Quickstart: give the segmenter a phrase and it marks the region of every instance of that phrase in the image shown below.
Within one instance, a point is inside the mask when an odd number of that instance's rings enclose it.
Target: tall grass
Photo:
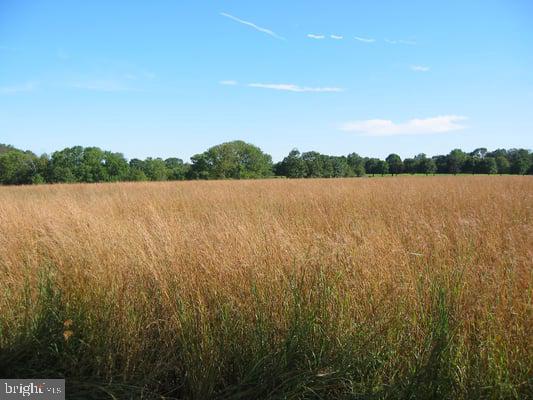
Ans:
[[[409,399],[525,398],[533,394],[532,302],[533,272],[533,180],[528,177],[402,177],[393,179],[289,180],[98,184],[0,188],[0,377],[67,377],[68,398],[298,399],[302,398]]]

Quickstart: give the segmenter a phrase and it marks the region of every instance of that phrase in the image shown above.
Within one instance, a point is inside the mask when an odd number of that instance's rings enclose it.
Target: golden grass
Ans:
[[[286,398],[374,395],[381,397],[522,397],[532,392],[533,180],[529,177],[449,177],[424,178],[222,181],[0,187],[0,373],[25,375],[47,373],[104,385],[103,393],[126,388],[109,386],[113,383],[133,385],[146,391],[135,395],[148,397],[156,393],[176,397],[203,398],[232,396]]]

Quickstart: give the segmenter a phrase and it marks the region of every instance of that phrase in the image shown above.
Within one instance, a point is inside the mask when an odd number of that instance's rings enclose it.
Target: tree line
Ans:
[[[421,154],[402,160],[398,154],[391,154],[384,159],[363,157],[354,152],[344,156],[332,156],[313,151],[301,153],[295,148],[281,162],[273,163],[271,157],[256,146],[242,141],[233,141],[214,146],[202,153],[193,155],[188,163],[178,158],[152,158],[127,160],[123,154],[103,150],[97,147],[76,146],[39,156],[30,151],[24,151],[9,145],[0,144],[0,184],[76,183],[81,182],[151,181],[209,179],[247,179],[277,177],[300,178],[359,177],[367,175],[429,174],[533,174],[533,152],[525,149],[501,149],[489,151],[485,148],[479,148],[469,153],[456,149],[445,155],[428,156]]]

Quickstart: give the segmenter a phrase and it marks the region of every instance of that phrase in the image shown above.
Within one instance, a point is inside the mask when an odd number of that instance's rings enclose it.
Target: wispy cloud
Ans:
[[[251,22],[243,20],[232,15],[224,12],[223,11],[220,15],[247,26],[249,26],[258,31],[264,33],[273,37],[277,39],[284,40],[286,39],[271,30],[266,28],[261,27]]]
[[[376,41],[374,38],[368,38],[356,36],[355,35],[354,39],[361,42],[368,43],[372,43]]]
[[[336,87],[303,87],[298,85],[292,84],[282,84],[260,83],[251,83],[247,85],[250,87],[267,89],[283,91],[298,92],[340,92],[344,90],[344,89]]]
[[[320,34],[307,34],[307,37],[312,39],[321,40],[325,38],[325,36]]]
[[[29,81],[24,83],[20,84],[5,86],[0,87],[0,94],[6,95],[10,95],[20,93],[27,92],[31,92],[35,90],[37,86],[38,85],[34,82]]]
[[[219,84],[224,85],[237,85],[238,83],[237,81],[233,80],[223,80],[219,81]]]
[[[430,67],[421,65],[411,65],[410,68],[412,71],[419,72],[426,72],[430,70]]]
[[[411,45],[415,45],[417,44],[416,41],[412,40],[405,40],[401,39],[399,40],[385,39],[385,42],[391,44],[398,44]]]
[[[332,34],[331,36],[330,34],[330,38],[336,40],[342,40],[343,38],[344,37],[340,35],[336,35]]]
[[[445,115],[421,119],[412,119],[402,123],[396,123],[390,120],[376,119],[348,122],[341,125],[340,129],[344,131],[357,133],[367,136],[385,136],[408,135],[426,135],[450,132],[460,130],[466,127],[459,122],[466,120],[467,118],[463,116],[451,115]]]

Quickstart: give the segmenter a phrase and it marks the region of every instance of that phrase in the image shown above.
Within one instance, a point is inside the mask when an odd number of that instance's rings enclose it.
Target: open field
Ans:
[[[531,398],[533,391],[533,345],[531,340],[533,280],[533,178],[509,176],[401,177],[384,179],[275,180],[182,182],[0,187],[0,377],[66,377],[69,398],[219,398]]]

